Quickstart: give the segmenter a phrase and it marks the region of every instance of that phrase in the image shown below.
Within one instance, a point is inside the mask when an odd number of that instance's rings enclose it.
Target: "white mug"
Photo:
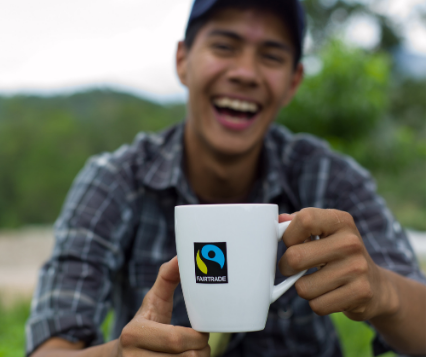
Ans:
[[[278,206],[274,204],[220,204],[216,205],[188,205],[175,207],[175,219],[176,243],[182,289],[189,318],[192,328],[201,332],[243,332],[264,330],[270,304],[280,297],[286,291],[304,274],[306,270],[288,278],[278,285],[274,286],[274,280],[276,268],[277,245],[290,222],[278,223]]]

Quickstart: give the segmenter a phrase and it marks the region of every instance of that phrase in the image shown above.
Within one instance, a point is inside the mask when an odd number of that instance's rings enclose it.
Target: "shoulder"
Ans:
[[[299,133],[295,134],[282,125],[275,124],[271,126],[267,135],[275,142],[277,151],[283,161],[288,163],[296,161],[309,159],[314,155],[319,155],[330,152],[329,146],[326,141],[307,133]]]
[[[334,177],[339,176],[345,176],[349,181],[370,180],[371,176],[369,172],[355,161],[352,157],[336,152],[330,148],[328,142],[311,134],[303,133],[294,134],[282,125],[272,125],[269,131],[268,135],[274,143],[276,153],[279,157],[279,160],[287,171],[297,175],[310,175],[317,178],[321,173],[326,171]]]
[[[152,133],[142,132],[138,133],[132,143],[123,145],[114,152],[106,152],[90,157],[78,178],[78,182],[87,179],[92,180],[96,178],[109,186],[114,186],[118,185],[124,188],[133,190],[141,185],[141,181],[148,170],[155,164],[159,157],[166,155],[176,138],[180,137],[181,126],[177,125],[168,128],[158,133]]]
[[[123,170],[139,171],[142,167],[148,165],[157,157],[159,153],[163,152],[165,148],[169,143],[173,135],[180,129],[178,125],[166,129],[157,133],[141,132],[137,134],[134,140],[131,144],[125,144],[120,147],[114,152],[106,152],[93,156],[88,160],[88,164],[99,167],[104,167],[112,172],[115,172]]]

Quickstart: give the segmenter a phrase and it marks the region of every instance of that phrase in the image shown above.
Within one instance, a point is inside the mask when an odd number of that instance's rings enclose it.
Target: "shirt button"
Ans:
[[[293,313],[293,310],[289,307],[285,308],[281,308],[278,310],[278,314],[279,318],[283,319],[287,319],[291,317]]]

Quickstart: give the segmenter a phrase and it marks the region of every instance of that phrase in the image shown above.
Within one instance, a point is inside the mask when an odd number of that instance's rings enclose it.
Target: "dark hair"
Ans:
[[[255,8],[269,11],[276,14],[282,14],[283,21],[287,26],[294,48],[296,52],[294,58],[294,67],[296,67],[300,60],[301,56],[301,50],[295,32],[296,24],[296,20],[285,10],[284,6],[281,2],[274,0],[263,0],[261,4],[258,0],[220,0],[205,14],[191,22],[188,26],[185,33],[184,43],[188,50],[191,48],[197,35],[200,30],[210,19],[217,11],[226,8],[235,8],[243,10],[251,8]]]

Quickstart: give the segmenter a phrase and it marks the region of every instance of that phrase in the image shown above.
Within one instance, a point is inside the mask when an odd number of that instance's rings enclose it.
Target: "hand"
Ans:
[[[299,296],[309,301],[312,310],[319,315],[324,315],[336,312],[344,312],[346,316],[353,320],[360,321],[367,320],[377,316],[392,314],[398,309],[398,295],[392,288],[385,277],[384,269],[378,267],[369,256],[359,232],[351,215],[343,211],[308,208],[291,215],[280,215],[280,222],[292,220],[282,239],[288,248],[279,263],[279,268],[282,274],[286,276],[292,275],[297,272],[315,267],[323,267],[316,272],[302,277],[296,282],[295,287]],[[321,239],[300,244],[307,240],[312,235],[318,235]]]
[[[210,348],[208,344],[209,335],[205,333],[201,333],[189,328],[170,325],[173,307],[173,293],[179,282],[179,273],[177,257],[174,257],[172,260],[162,265],[154,285],[145,297],[141,307],[135,316],[123,330],[121,335],[117,342],[117,350],[114,356],[125,357],[130,356],[134,357],[155,356],[155,357],[166,356],[170,354],[181,356],[197,356],[201,357],[206,356],[210,356]]]

